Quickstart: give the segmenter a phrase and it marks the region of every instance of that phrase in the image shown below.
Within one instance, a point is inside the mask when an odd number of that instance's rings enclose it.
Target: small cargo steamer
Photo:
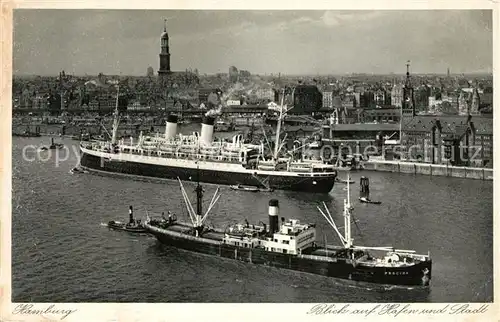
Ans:
[[[390,247],[370,247],[354,246],[351,234],[351,214],[352,208],[348,189],[343,211],[344,227],[344,234],[342,235],[327,207],[318,209],[325,219],[332,227],[343,244],[339,247],[319,246],[316,241],[316,230],[314,224],[302,223],[298,220],[281,218],[281,225],[279,221],[279,201],[274,199],[269,201],[268,224],[251,225],[247,222],[229,226],[223,231],[206,227],[204,223],[208,214],[220,197],[217,189],[205,214],[201,212],[202,189],[199,183],[196,189],[197,195],[197,210],[195,211],[191,204],[181,181],[179,180],[182,192],[192,224],[183,223],[173,220],[153,220],[148,216],[144,224],[145,228],[158,239],[161,243],[186,250],[258,264],[351,280],[385,284],[429,286],[431,278],[432,262],[429,254],[421,255],[412,250],[401,250]],[[371,254],[381,252],[386,254],[378,258]]]

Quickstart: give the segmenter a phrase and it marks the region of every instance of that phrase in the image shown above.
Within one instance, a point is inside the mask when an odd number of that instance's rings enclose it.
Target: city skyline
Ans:
[[[410,59],[412,74],[446,74],[448,67],[452,74],[492,73],[492,10],[480,10],[326,11],[322,10],[284,11],[228,11],[124,10],[43,10],[23,9],[14,11],[13,74],[18,75],[56,75],[62,70],[74,75],[97,74],[144,76],[149,65],[157,72],[159,66],[160,36],[163,31],[163,19],[167,19],[167,29],[169,34],[172,70],[198,69],[201,74],[227,73],[230,65],[247,70],[254,74],[278,74],[293,75],[366,73],[371,74],[403,74],[406,70],[405,62]]]

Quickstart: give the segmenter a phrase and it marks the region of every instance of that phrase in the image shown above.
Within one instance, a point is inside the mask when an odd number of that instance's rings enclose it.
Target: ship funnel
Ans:
[[[366,177],[362,176],[360,179],[360,198],[370,199],[369,198],[369,179]]]
[[[165,131],[165,139],[170,139],[174,138],[177,133],[177,123],[178,119],[177,115],[170,114],[167,118],[166,126]]]
[[[269,218],[269,234],[273,234],[279,230],[278,226],[279,216],[279,201],[275,199],[271,199],[269,202],[269,212],[268,210]]]
[[[214,123],[215,119],[209,116],[206,116],[203,118],[201,130],[200,143],[206,145],[211,145],[212,143],[213,134],[214,128]]]

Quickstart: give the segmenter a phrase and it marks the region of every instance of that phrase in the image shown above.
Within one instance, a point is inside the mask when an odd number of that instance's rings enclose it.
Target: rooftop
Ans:
[[[418,116],[414,117],[407,122],[403,122],[403,131],[408,131],[427,132],[431,131],[436,122],[439,121],[442,128],[441,132],[444,134],[461,134],[467,129],[468,116],[466,115],[461,116],[453,115],[446,115],[434,116],[428,115],[430,116]],[[477,134],[493,134],[493,119],[488,117],[476,116],[471,116],[470,120],[473,124]]]
[[[333,131],[399,131],[399,123],[360,123],[356,124],[336,124],[331,126]],[[329,125],[325,127],[330,127]]]

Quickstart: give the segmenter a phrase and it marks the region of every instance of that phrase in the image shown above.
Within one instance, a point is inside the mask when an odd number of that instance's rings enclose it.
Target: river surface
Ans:
[[[366,246],[393,246],[425,253],[429,250],[433,259],[433,271],[430,289],[379,286],[260,266],[183,251],[164,246],[148,235],[138,236],[109,230],[101,224],[111,220],[127,220],[129,204],[134,206],[136,217],[144,219],[146,211],[160,213],[171,209],[183,220],[188,220],[178,183],[174,181],[150,182],[86,174],[70,174],[69,170],[77,164],[77,142],[67,139],[55,139],[69,147],[69,153],[61,149],[57,155],[48,151],[37,153],[31,147],[50,144],[50,138],[13,138],[12,259],[12,301],[17,302],[480,302],[493,301],[493,182],[485,181],[377,172],[356,172],[351,175],[357,183],[352,185],[352,198],[357,226],[353,225],[354,244]],[[318,242],[339,245],[339,239],[315,207],[325,201],[335,220],[340,223],[345,185],[337,184],[329,195],[289,192],[259,193],[237,192],[221,186],[222,196],[208,220],[218,228],[247,218],[250,223],[267,222],[268,202],[272,197],[280,201],[280,216],[317,223]],[[382,200],[381,206],[357,203],[360,175],[369,176],[372,200]],[[209,202],[217,186],[205,185],[205,206]],[[186,183],[186,190],[193,192],[194,183]]]

